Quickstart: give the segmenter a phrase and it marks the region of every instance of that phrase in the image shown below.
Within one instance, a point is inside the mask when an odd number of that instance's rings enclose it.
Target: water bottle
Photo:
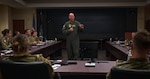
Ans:
[[[112,38],[111,37],[109,41],[112,42]]]
[[[132,56],[131,50],[129,50],[128,53],[128,58],[126,59],[130,59]]]
[[[43,42],[47,42],[45,41],[47,40],[44,36],[43,41]]]
[[[56,41],[57,41],[57,38],[53,39]]]

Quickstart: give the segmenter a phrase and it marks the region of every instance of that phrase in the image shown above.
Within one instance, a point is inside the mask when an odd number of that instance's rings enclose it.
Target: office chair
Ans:
[[[16,62],[10,61],[0,60],[0,69],[2,76],[3,79],[50,79],[50,75],[49,72],[50,74],[49,68],[47,63],[43,62]]]
[[[120,68],[114,67],[112,68],[111,69],[111,79],[150,79],[150,70],[145,69],[144,71],[144,69],[140,70],[134,69]]]
[[[81,41],[80,44],[80,58],[83,59],[85,58],[89,58],[94,61],[94,58],[97,58],[98,54],[98,52],[99,42],[97,41],[92,41],[94,42],[88,41]]]

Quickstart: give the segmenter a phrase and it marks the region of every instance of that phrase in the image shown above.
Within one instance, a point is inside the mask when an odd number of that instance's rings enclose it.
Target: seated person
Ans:
[[[21,34],[17,35],[14,37],[12,46],[13,50],[13,55],[12,56],[4,57],[3,60],[13,61],[26,62],[32,62],[36,61],[47,62],[45,63],[49,64],[50,73],[51,79],[53,79],[54,73],[53,68],[52,68],[50,60],[49,60],[45,58],[40,54],[35,54],[33,55],[29,54],[29,41],[28,37],[24,34]]]
[[[148,54],[150,50],[150,33],[148,32],[139,32],[135,33],[135,34],[133,38],[133,42],[132,51],[131,50],[132,57],[130,58],[126,61],[116,63],[115,67],[122,68],[137,69],[150,69],[150,64],[147,54],[148,56]],[[106,76],[106,79],[110,79],[111,75],[110,71]]]
[[[6,50],[10,48],[11,48],[12,44],[12,42],[11,31],[9,29],[5,29],[2,31],[2,35],[3,35],[0,41],[1,47],[2,50]]]
[[[43,44],[44,42],[43,43],[37,35],[37,32],[36,31],[32,31],[31,34],[32,39],[31,37],[31,39],[34,44]]]
[[[26,29],[25,32],[25,33],[27,36],[29,40],[29,44],[32,45],[36,45],[37,44],[36,41],[35,42],[31,35],[31,30],[30,29]]]
[[[21,33],[19,31],[15,31],[13,34],[13,36],[15,36]]]

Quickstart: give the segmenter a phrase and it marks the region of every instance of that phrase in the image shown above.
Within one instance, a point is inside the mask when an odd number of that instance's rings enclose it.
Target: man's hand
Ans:
[[[74,30],[72,26],[69,30],[70,32],[74,32],[72,31]]]
[[[82,29],[84,29],[84,25],[82,24],[81,24],[78,26]]]

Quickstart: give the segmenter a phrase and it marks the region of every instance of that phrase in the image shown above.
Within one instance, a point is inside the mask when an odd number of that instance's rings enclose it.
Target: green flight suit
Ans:
[[[119,63],[115,65],[115,67],[122,68],[136,69],[146,69],[144,70],[150,69],[150,63],[148,59],[140,59],[134,58],[130,58],[129,60],[122,62]],[[106,76],[106,79],[110,79],[111,75],[110,71]]]
[[[47,62],[45,63],[49,64],[50,74],[51,79],[53,79],[54,75],[54,72],[50,62],[51,61],[47,59],[42,56],[42,54],[33,54],[35,55],[27,54],[29,55],[21,56],[10,56],[3,58],[3,60],[14,61],[25,62],[29,62],[40,61],[38,62],[42,61],[40,62]]]
[[[79,40],[80,42],[79,37],[79,33],[81,30],[79,26],[81,24],[79,22],[75,20],[74,22],[68,21],[63,25],[62,31],[66,36],[66,42],[68,57],[68,59],[77,59],[79,56]],[[72,26],[73,28],[73,32],[70,32],[69,30]]]
[[[11,48],[12,44],[12,38],[10,38],[2,37],[0,40],[1,49],[3,50],[7,50],[7,49]]]

